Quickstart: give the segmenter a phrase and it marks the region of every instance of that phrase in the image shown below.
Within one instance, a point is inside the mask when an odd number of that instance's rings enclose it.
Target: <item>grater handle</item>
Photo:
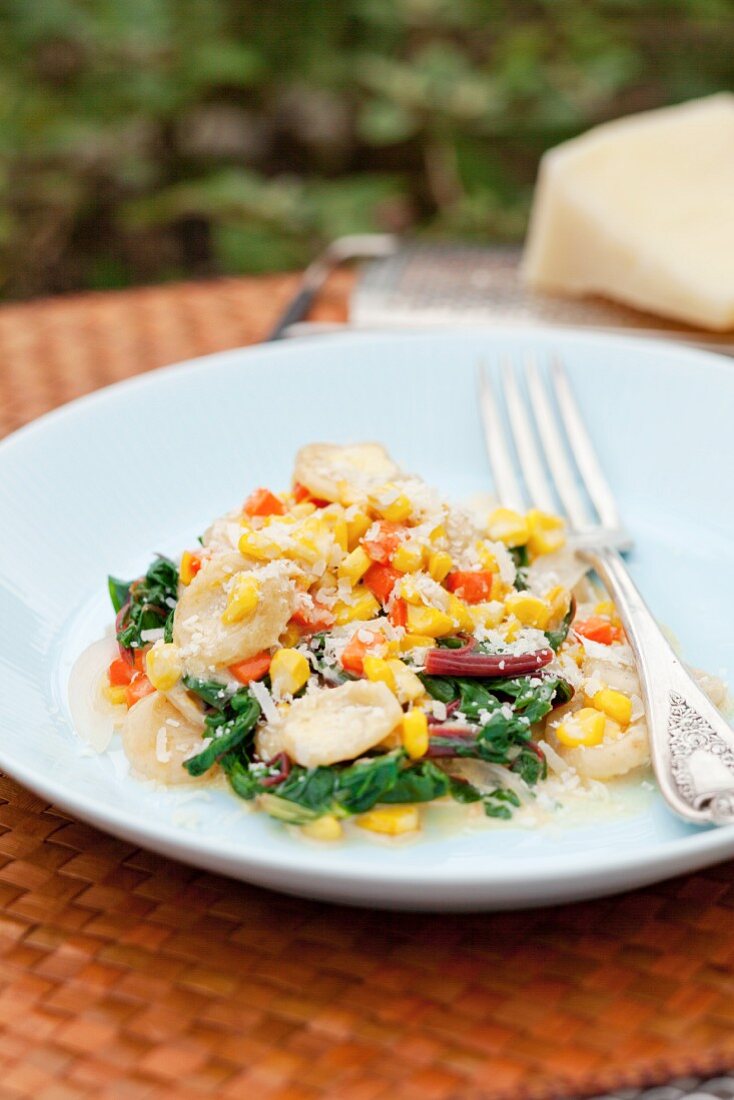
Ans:
[[[329,274],[338,267],[352,260],[377,258],[392,255],[398,248],[400,238],[391,234],[360,234],[341,237],[334,241],[307,267],[297,291],[280,315],[264,342],[271,342],[283,339],[290,326],[304,319]]]

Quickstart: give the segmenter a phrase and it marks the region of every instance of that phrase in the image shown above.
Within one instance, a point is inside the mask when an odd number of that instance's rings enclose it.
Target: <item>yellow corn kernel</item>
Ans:
[[[456,628],[452,616],[437,609],[422,605],[416,606],[409,604],[407,611],[407,628],[409,633],[429,636],[433,638],[440,637],[454,632]]]
[[[559,725],[556,729],[556,735],[561,744],[570,747],[585,746],[589,747],[600,744],[604,738],[606,719],[603,713],[593,708],[582,708]]]
[[[432,579],[440,583],[444,580],[453,567],[453,561],[450,555],[444,551],[435,551],[429,555],[428,564],[428,570]]]
[[[157,643],[146,653],[146,671],[148,678],[155,689],[162,692],[170,691],[178,682],[183,672],[183,668],[178,647],[172,643]]]
[[[516,617],[511,616],[506,621],[499,624],[497,628],[505,642],[511,642],[515,641],[521,628],[521,623]]]
[[[632,713],[632,703],[630,698],[622,692],[605,688],[595,693],[592,699],[592,705],[596,710],[601,712],[623,727],[629,725]]]
[[[420,825],[419,811],[415,806],[407,805],[395,805],[373,810],[360,816],[356,822],[361,828],[384,835],[395,836],[418,830]]]
[[[330,529],[335,543],[342,549],[345,554],[348,550],[348,530],[343,508],[339,504],[334,504],[321,511],[321,516]]]
[[[484,570],[497,574],[500,570],[494,553],[484,541],[478,541],[475,546],[476,551],[481,565]]]
[[[468,606],[463,601],[453,594],[450,594],[448,604],[448,612],[458,628],[464,631],[472,632],[474,628],[474,621]]]
[[[238,543],[239,552],[244,556],[263,561],[269,561],[281,556],[281,551],[278,545],[255,530],[248,528],[243,531]]]
[[[348,545],[348,549],[351,550],[355,548],[359,541],[373,523],[372,519],[364,512],[360,510],[356,510],[351,517],[346,520],[347,525]]]
[[[532,508],[527,514],[526,519],[529,532],[528,547],[532,554],[538,555],[550,553],[559,549],[565,544],[564,524],[560,517]]]
[[[432,543],[436,544],[446,539],[447,537],[447,533],[444,524],[439,524],[430,532],[429,539]]]
[[[400,639],[399,646],[401,652],[407,652],[415,648],[434,647],[434,638],[426,635],[421,635],[413,633],[407,633]]]
[[[297,519],[304,519],[311,515],[316,511],[316,506],[311,502],[307,501],[303,501],[293,505],[288,512],[290,516]],[[281,516],[275,518],[280,521],[285,518]]]
[[[360,545],[345,557],[339,565],[337,571],[340,578],[348,580],[353,586],[358,582],[371,566],[372,561],[364,549]]]
[[[340,626],[353,621],[367,621],[374,617],[380,610],[380,604],[373,594],[363,586],[359,585],[353,589],[354,603],[348,604],[342,601],[338,601],[333,608],[336,624]]]
[[[199,556],[189,551],[185,551],[182,556],[180,565],[179,576],[182,584],[188,586],[198,571],[194,564],[200,561]]]
[[[502,507],[495,510],[488,519],[488,533],[493,540],[500,541],[510,548],[526,544],[530,534],[527,521],[524,517],[515,511]]]
[[[549,606],[541,599],[526,592],[517,592],[507,596],[505,603],[506,610],[516,617],[522,625],[544,630],[550,619],[551,612]]]
[[[284,555],[304,565],[313,565],[324,558],[324,549],[314,539],[304,536],[296,536]]]
[[[126,688],[122,685],[112,685],[106,682],[102,687],[102,692],[106,700],[113,705],[125,705],[127,698]]]
[[[331,525],[334,541],[344,553],[348,552],[349,547],[348,530],[346,520],[341,516],[336,517]]]
[[[254,574],[240,573],[234,578],[229,591],[226,606],[220,618],[225,625],[231,625],[242,621],[252,615],[258,604],[260,592],[260,585]]]
[[[401,703],[413,702],[425,693],[425,688],[418,676],[401,659],[393,658],[387,661],[388,666],[393,675],[396,686],[395,693]],[[427,639],[429,645],[432,645],[432,639]]]
[[[387,661],[384,658],[372,655],[366,655],[363,660],[363,671],[366,678],[371,681],[385,683],[392,692],[396,693],[397,688],[395,676]]]
[[[613,625],[620,625],[620,620],[614,603],[610,600],[606,599],[599,602],[594,609],[594,614],[603,617],[608,618]]]
[[[269,673],[274,694],[279,697],[296,694],[307,683],[310,673],[310,666],[305,655],[293,648],[282,648],[274,654],[271,661]]]
[[[370,496],[370,502],[375,511],[384,519],[390,522],[401,523],[408,519],[412,512],[412,505],[410,499],[404,494],[399,492],[396,486],[387,484]]]
[[[415,707],[403,715],[401,727],[403,747],[411,759],[417,759],[425,755],[428,749],[429,743],[428,725],[426,713],[419,708]]]
[[[568,590],[560,585],[556,585],[546,592],[544,598],[550,609],[551,618],[564,616],[568,610],[570,601],[570,594]]]
[[[497,627],[501,622],[504,615],[504,607],[502,603],[498,601],[491,601],[470,605],[468,609],[471,616],[474,627],[483,627],[487,629],[491,629]]]
[[[297,626],[293,623],[289,623],[280,636],[279,640],[279,644],[286,648],[291,648],[298,644],[302,636],[301,632]]]
[[[403,573],[410,573],[418,571],[422,567],[424,555],[422,548],[415,544],[405,543],[401,543],[394,552],[391,559],[391,564],[398,570]]]
[[[334,841],[342,838],[343,832],[342,824],[334,815],[326,814],[302,826],[301,827],[301,832],[311,839],[322,841]]]
[[[406,575],[398,584],[394,590],[394,594],[403,599],[408,603],[417,606],[421,606],[423,601],[420,590],[412,576]]]

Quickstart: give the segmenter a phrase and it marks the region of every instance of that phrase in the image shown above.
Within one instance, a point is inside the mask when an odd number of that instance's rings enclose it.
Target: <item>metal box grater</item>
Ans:
[[[718,334],[693,329],[598,298],[571,299],[533,293],[524,286],[520,276],[520,251],[516,249],[493,249],[468,245],[438,244],[402,246],[391,255],[367,262],[361,269],[350,301],[350,323],[357,327],[385,327],[459,323],[486,324],[518,323],[579,327],[680,340],[734,355],[734,333]]]
[[[340,238],[308,267],[298,291],[270,335],[270,340],[324,329],[323,325],[310,326],[302,321],[329,273],[346,262],[360,261],[356,282],[349,303],[349,327],[364,329],[460,324],[517,324],[588,328],[600,331],[662,337],[734,355],[734,332],[719,334],[698,330],[596,297],[574,299],[533,293],[523,283],[520,272],[520,250],[455,243],[406,243],[393,236],[377,234]],[[328,331],[345,326],[325,326]]]

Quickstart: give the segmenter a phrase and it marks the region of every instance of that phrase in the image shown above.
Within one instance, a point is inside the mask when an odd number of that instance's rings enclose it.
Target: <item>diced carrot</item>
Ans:
[[[364,583],[384,606],[388,601],[395,585],[402,575],[390,565],[374,562],[364,575]]]
[[[108,678],[111,686],[127,686],[130,682],[134,673],[134,667],[122,658],[118,657],[111,662],[108,669]]]
[[[229,670],[238,681],[244,684],[260,680],[268,673],[271,661],[271,656],[268,651],[264,651],[252,657],[229,666]]]
[[[290,621],[296,625],[305,635],[312,635],[330,629],[334,624],[334,615],[327,609],[315,604],[313,608],[305,611],[300,609],[293,613]]]
[[[372,631],[363,627],[356,631],[342,652],[341,659],[342,667],[347,671],[361,676],[363,672],[363,661],[370,649],[385,642],[384,635],[378,631]]]
[[[282,501],[269,490],[265,488],[258,488],[248,497],[243,506],[243,511],[250,516],[284,515],[285,511],[285,507]]]
[[[461,599],[470,604],[478,603],[488,600],[492,591],[493,575],[491,571],[477,570],[469,571],[452,571],[446,578],[445,585],[447,589]]]
[[[313,496],[308,488],[298,482],[294,482],[292,491],[294,499],[296,503],[308,502],[312,503],[318,508],[327,507],[330,502]]]
[[[129,709],[141,699],[155,691],[153,686],[147,676],[141,672],[135,672],[130,682],[125,688],[126,698],[126,703]]]
[[[376,537],[366,540],[362,539],[362,546],[373,562],[388,563],[398,546],[407,534],[406,526],[386,521],[380,521],[378,525],[378,532]]]
[[[200,554],[188,550],[183,553],[179,573],[181,581],[184,585],[188,585],[196,574],[200,571],[202,564],[202,559]]]
[[[621,627],[616,626],[607,619],[599,616],[592,616],[585,620],[578,620],[573,623],[573,630],[589,640],[606,645],[610,645],[616,641],[624,641],[624,633]]]
[[[405,600],[401,599],[395,599],[392,603],[388,615],[388,619],[392,626],[397,627],[406,627],[407,623],[407,604]]]

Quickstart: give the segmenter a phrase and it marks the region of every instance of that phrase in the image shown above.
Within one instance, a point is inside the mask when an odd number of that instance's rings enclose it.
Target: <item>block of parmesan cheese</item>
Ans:
[[[696,326],[722,331],[734,328],[734,94],[724,93],[604,124],[548,152],[542,160],[523,264],[524,277],[531,288],[574,296],[595,293]]]

